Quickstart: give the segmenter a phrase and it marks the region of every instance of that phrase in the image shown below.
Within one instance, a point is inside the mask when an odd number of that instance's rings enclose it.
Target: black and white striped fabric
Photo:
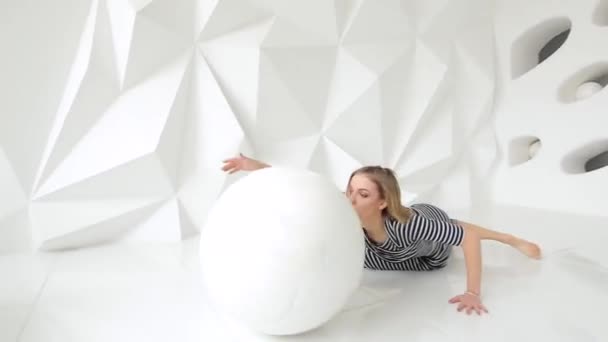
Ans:
[[[445,267],[449,258],[452,246],[460,246],[464,236],[464,229],[454,221],[441,209],[430,204],[420,203],[409,206],[413,213],[407,223],[402,223],[391,217],[385,218],[385,227],[388,237],[384,242],[377,244],[366,235],[366,245],[365,268],[379,270],[428,271]]]

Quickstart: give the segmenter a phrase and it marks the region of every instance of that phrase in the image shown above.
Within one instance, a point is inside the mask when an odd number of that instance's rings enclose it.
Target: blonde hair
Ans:
[[[401,190],[396,176],[393,170],[379,166],[364,166],[352,172],[348,181],[349,186],[353,177],[358,174],[365,174],[377,187],[381,197],[383,199],[387,202],[387,206],[383,210],[383,215],[388,215],[404,223],[410,219],[411,215],[410,209],[402,205],[401,200]]]

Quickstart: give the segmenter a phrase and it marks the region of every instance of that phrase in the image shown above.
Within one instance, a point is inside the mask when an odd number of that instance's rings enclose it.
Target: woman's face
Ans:
[[[352,178],[348,186],[346,194],[350,200],[361,221],[369,220],[381,215],[382,211],[386,206],[386,201],[382,198],[377,186],[373,181],[363,174],[355,174]]]

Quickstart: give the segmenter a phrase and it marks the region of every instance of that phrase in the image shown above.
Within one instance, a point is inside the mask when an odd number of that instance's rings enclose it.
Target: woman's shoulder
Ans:
[[[400,226],[405,226],[411,223],[415,216],[419,215],[420,214],[415,211],[410,209],[410,215],[406,218],[408,219],[401,219],[388,214],[384,217],[384,222],[386,227],[393,228]]]
[[[417,225],[426,220],[435,219],[444,219],[448,216],[442,209],[435,205],[430,203],[421,202],[419,203],[414,203],[405,208],[409,209],[409,214],[405,220],[391,215],[386,215],[385,220],[385,224],[388,228],[403,227],[411,225]]]
[[[415,203],[410,205],[410,208],[417,209],[440,209],[439,207],[433,204],[424,202],[419,202],[421,203]]]
[[[447,212],[438,206],[430,203],[417,203],[410,206],[418,215],[427,219],[440,220],[446,220],[450,218]]]

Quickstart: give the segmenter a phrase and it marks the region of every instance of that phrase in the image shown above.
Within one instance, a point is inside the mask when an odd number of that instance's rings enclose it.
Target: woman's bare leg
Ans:
[[[473,231],[483,240],[491,240],[500,242],[508,245],[518,250],[530,258],[539,259],[541,255],[540,247],[536,244],[513,235],[491,230],[468,222],[457,220],[457,222],[467,230]]]

